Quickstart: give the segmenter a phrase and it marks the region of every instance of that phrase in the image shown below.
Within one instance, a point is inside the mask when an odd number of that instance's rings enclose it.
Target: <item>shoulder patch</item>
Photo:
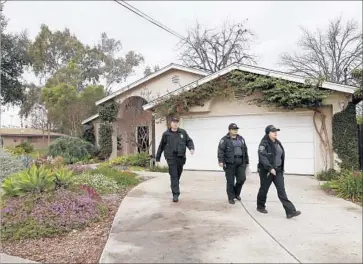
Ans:
[[[221,139],[219,143],[221,146],[224,142],[224,139]]]
[[[261,152],[265,150],[265,146],[261,145],[259,147],[259,151]]]

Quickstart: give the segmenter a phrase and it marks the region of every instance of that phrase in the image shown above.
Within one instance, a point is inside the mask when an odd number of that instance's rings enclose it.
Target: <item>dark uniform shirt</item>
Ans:
[[[172,139],[171,138],[172,146],[172,152],[174,155],[177,154],[178,146],[179,142],[178,141],[179,133],[178,135],[177,131],[171,131]]]
[[[234,156],[243,156],[242,149],[242,142],[236,138],[233,138],[232,143],[233,143],[234,151]]]
[[[280,145],[278,144],[280,143],[274,142],[274,146],[276,151],[275,162],[275,166],[278,167],[282,165],[282,159],[283,151]]]

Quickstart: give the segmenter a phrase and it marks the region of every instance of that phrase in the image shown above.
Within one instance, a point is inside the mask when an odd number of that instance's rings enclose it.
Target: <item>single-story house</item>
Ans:
[[[0,135],[2,139],[2,143],[4,148],[9,148],[7,147],[13,148],[17,145],[25,141],[27,141],[34,146],[35,149],[44,149],[48,147],[48,134],[46,131],[43,136],[43,131],[35,129],[27,128],[0,128]],[[60,137],[65,136],[63,134],[51,132],[50,135],[50,143],[56,139]]]
[[[323,105],[318,109],[325,115],[327,141],[328,146],[323,146],[320,136],[316,130],[315,125],[320,126],[320,120],[315,120],[314,126],[314,111],[306,109],[284,110],[251,104],[251,98],[258,99],[262,94],[255,93],[247,97],[242,97],[231,100],[218,97],[205,102],[202,106],[194,106],[180,116],[180,126],[186,130],[194,141],[196,148],[195,153],[192,157],[187,152],[187,162],[184,168],[191,170],[220,170],[217,159],[217,147],[221,138],[227,133],[228,124],[234,122],[240,126],[240,133],[246,140],[249,151],[251,172],[257,172],[257,153],[258,145],[264,134],[264,129],[267,125],[272,124],[280,128],[279,137],[286,149],[286,173],[292,174],[313,175],[325,169],[334,168],[337,158],[332,149],[332,118],[334,114],[343,110],[352,99],[356,87],[328,82],[320,83],[319,89],[330,91],[329,96],[322,101]],[[151,155],[155,155],[162,134],[166,129],[166,120],[158,119],[152,111],[162,102],[172,96],[192,90],[233,72],[237,71],[286,80],[293,83],[302,84],[306,82],[304,77],[258,67],[246,65],[233,65],[212,74],[175,64],[171,64],[141,79],[96,102],[97,106],[114,99],[120,106],[117,120],[114,125],[112,158],[118,155],[129,154],[148,149]],[[99,140],[98,134],[100,123],[98,113],[83,121],[82,124],[93,123],[97,145]],[[121,137],[121,148],[117,152],[117,137]],[[162,158],[161,164],[166,166],[166,161]],[[145,138],[147,142],[142,143]]]

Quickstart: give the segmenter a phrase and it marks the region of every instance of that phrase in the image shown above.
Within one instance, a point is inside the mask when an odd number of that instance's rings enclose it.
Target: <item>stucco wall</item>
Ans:
[[[48,140],[47,136],[45,136],[44,140],[42,136],[35,137],[17,136],[10,136],[2,135],[3,139],[4,147],[14,148],[17,145],[24,141],[28,141],[35,149],[44,149],[48,148]],[[51,143],[57,138],[55,137],[51,137],[50,139],[50,143]]]
[[[260,107],[254,104],[249,104],[248,101],[260,97],[261,95],[257,93],[251,97],[240,100],[233,100],[219,99],[217,98],[207,103],[202,107],[194,107],[184,116],[203,117],[223,116],[230,115],[255,115],[279,113],[294,114],[304,112],[310,112],[311,116],[313,116],[313,110],[299,109],[292,111],[277,109],[271,109],[264,107]],[[349,100],[349,95],[347,98],[346,94],[335,92],[322,102],[327,106],[320,109],[320,110],[326,117],[326,124],[329,146],[329,151],[327,155],[328,160],[327,163],[328,168],[334,167],[334,160],[335,156],[332,150],[332,119],[333,113],[341,112],[343,104],[346,106]],[[315,171],[318,172],[324,169],[325,165],[324,158],[325,156],[321,141],[317,132],[316,131],[315,139]],[[155,124],[155,126],[157,147],[160,141],[162,133],[166,130],[165,122]],[[321,125],[321,120],[319,117],[315,119],[318,129]],[[165,160],[162,156],[161,165],[167,165]],[[180,126],[183,127],[183,118],[181,118]]]
[[[178,70],[170,70],[138,86],[137,86],[130,90],[118,96],[115,100],[119,103],[122,103],[126,99],[132,96],[138,96],[144,98],[148,102],[177,89],[192,82],[201,78],[202,76]],[[176,84],[172,82],[173,76],[179,76],[179,83]]]

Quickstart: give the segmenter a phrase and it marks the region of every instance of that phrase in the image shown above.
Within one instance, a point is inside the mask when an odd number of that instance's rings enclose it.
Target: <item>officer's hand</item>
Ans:
[[[270,173],[276,176],[276,172],[275,169],[271,169]]]
[[[191,155],[195,154],[194,153],[194,150],[192,150],[194,149],[190,150]]]
[[[223,168],[224,164],[223,163],[219,163],[219,166]]]

